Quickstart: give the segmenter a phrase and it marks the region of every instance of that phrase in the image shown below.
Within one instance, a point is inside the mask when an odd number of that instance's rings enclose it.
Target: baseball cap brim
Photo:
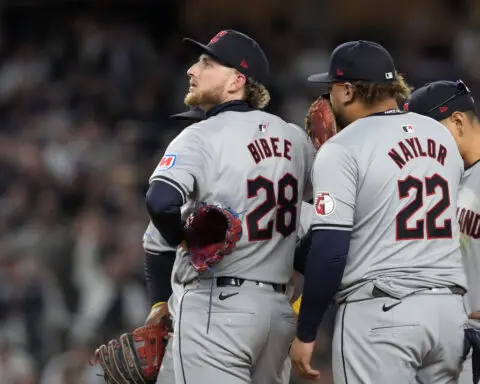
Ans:
[[[331,78],[328,72],[323,73],[310,75],[307,79],[309,82],[324,83],[330,83],[334,81],[335,80]]]
[[[183,42],[185,42],[192,50],[198,54],[207,54],[222,64],[226,65],[231,66],[231,65],[227,63],[222,59],[216,55],[210,47],[190,38],[183,38]]]

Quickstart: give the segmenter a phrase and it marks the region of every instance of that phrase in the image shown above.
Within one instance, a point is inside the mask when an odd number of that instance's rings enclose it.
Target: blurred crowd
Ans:
[[[415,87],[430,80],[463,78],[480,99],[480,8],[477,1],[405,1],[397,12],[390,3],[376,0],[282,0],[242,1],[242,9],[256,9],[247,15],[238,12],[236,3],[222,0],[140,1],[26,1],[3,2],[0,43],[0,384],[94,384],[103,382],[98,370],[88,366],[88,358],[95,346],[142,324],[149,310],[143,278],[143,252],[141,240],[148,219],[144,206],[144,197],[149,177],[167,144],[183,128],[169,119],[170,115],[184,110],[183,98],[188,80],[184,72],[193,58],[184,54],[180,37],[191,36],[206,41],[221,29],[231,27],[250,33],[261,43],[270,59],[272,72],[271,88],[272,102],[268,110],[302,126],[309,105],[320,91],[305,83],[306,75],[326,68],[330,51],[338,42],[361,38],[379,41],[392,51],[398,68]],[[316,358],[324,369],[323,383],[332,383],[329,369],[332,310],[320,333]]]

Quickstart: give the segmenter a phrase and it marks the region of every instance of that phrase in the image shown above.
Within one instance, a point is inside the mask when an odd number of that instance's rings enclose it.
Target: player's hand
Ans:
[[[168,304],[169,303],[165,302],[164,303],[157,305],[153,307],[152,308],[145,322],[145,325],[150,325],[159,324],[164,318],[169,316]]]
[[[295,368],[302,378],[309,380],[318,380],[320,377],[320,371],[314,369],[310,366],[313,352],[315,346],[315,342],[305,343],[301,341],[296,337],[293,342],[290,351],[290,357]]]

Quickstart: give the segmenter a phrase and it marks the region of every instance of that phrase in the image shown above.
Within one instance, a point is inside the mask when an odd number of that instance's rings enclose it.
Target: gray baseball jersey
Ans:
[[[150,178],[150,182],[160,180],[174,186],[182,195],[185,201],[203,202],[223,205],[234,209],[243,220],[243,235],[234,252],[215,266],[216,276],[233,276],[241,278],[284,284],[288,282],[292,274],[293,264],[293,253],[299,221],[300,204],[304,196],[313,157],[313,148],[304,131],[299,128],[285,122],[278,117],[261,111],[241,112],[227,111],[186,128],[171,142],[164,156]],[[189,264],[188,258],[183,258],[183,266],[179,265],[176,273],[178,282],[189,282],[197,276]]]
[[[464,343],[463,327],[467,323],[462,301],[461,290],[447,287],[456,285],[466,287],[459,243],[459,227],[456,219],[457,193],[463,171],[463,163],[453,138],[444,126],[432,119],[415,114],[388,111],[358,120],[333,137],[320,150],[313,165],[313,182],[316,195],[312,230],[329,229],[352,231],[347,263],[337,298],[340,304],[335,326],[333,345],[333,374],[335,383],[346,384],[350,382],[371,384],[416,382],[444,384],[455,382],[462,368]]]
[[[313,218],[312,229],[332,229],[352,231],[347,263],[338,295],[340,301],[366,282],[374,280],[394,296],[401,297],[422,288],[466,285],[459,245],[459,228],[455,219],[458,188],[463,171],[463,163],[454,140],[445,127],[431,119],[414,113],[401,113],[391,111],[357,120],[327,142],[320,150],[314,163],[312,176],[314,187],[316,213]]]
[[[463,178],[458,200],[458,220],[460,225],[461,237],[460,243],[467,277],[468,288],[468,292],[465,298],[467,311],[470,313],[474,311],[480,311],[480,163],[478,162],[466,170]],[[480,321],[470,320],[473,325],[480,328]]]

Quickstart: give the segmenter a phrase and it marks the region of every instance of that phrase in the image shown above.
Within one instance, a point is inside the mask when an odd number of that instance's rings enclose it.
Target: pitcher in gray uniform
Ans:
[[[318,326],[333,297],[340,303],[336,319],[333,343],[333,374],[335,384],[410,383],[455,383],[462,368],[464,343],[463,328],[468,320],[461,301],[467,287],[459,245],[459,228],[455,218],[458,187],[463,173],[463,162],[451,134],[441,124],[430,118],[400,111],[395,100],[409,97],[409,88],[397,72],[392,58],[388,51],[376,42],[353,41],[341,45],[332,52],[329,73],[310,76],[309,81],[328,83],[334,113],[345,128],[321,147],[314,162],[312,175],[315,198],[311,246],[307,260],[302,304],[300,309],[297,334],[290,353],[295,366],[303,376],[312,379],[321,374],[310,366]]]
[[[418,89],[413,93],[409,101],[405,106],[407,110],[431,117],[446,126],[453,136],[457,144],[465,165],[465,173],[459,190],[457,216],[461,233],[460,242],[467,279],[468,289],[464,302],[469,316],[469,326],[480,333],[480,123],[475,108],[475,102],[469,89],[462,80],[456,82],[448,81],[436,81]],[[470,355],[459,378],[459,384],[468,384],[472,382],[472,364]]]
[[[175,383],[280,383],[289,346],[294,336],[296,318],[285,293],[285,286],[293,274],[293,257],[302,199],[305,192],[313,156],[311,144],[303,130],[294,127],[276,116],[261,111],[269,102],[269,94],[264,85],[268,72],[267,59],[258,44],[248,36],[233,30],[220,31],[206,46],[187,38],[186,42],[201,56],[187,72],[190,78],[190,88],[185,100],[187,104],[200,106],[206,113],[206,119],[185,129],[170,145],[151,178],[146,203],[153,224],[168,244],[176,248],[183,240],[184,205],[197,203],[220,204],[236,211],[243,219],[243,235],[234,252],[226,257],[211,270],[199,275],[193,269],[183,250],[178,250],[173,281],[184,286],[184,292],[176,309],[173,342]],[[168,300],[165,288],[161,286],[171,273],[174,260],[163,258],[145,258],[149,290],[156,303]]]

